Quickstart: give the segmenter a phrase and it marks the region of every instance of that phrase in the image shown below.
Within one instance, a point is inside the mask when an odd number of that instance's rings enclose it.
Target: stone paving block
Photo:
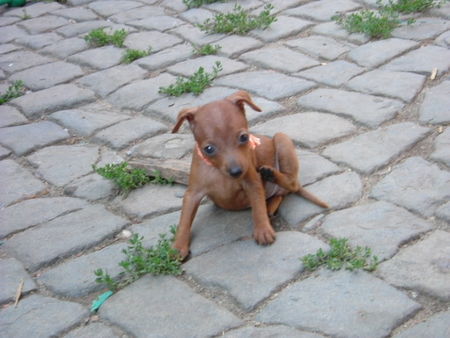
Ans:
[[[194,25],[199,24],[201,24],[208,19],[213,19],[214,15],[213,12],[210,11],[203,8],[192,8],[182,13],[181,12],[180,17]]]
[[[99,47],[101,48],[90,49],[73,55],[68,58],[68,61],[93,68],[98,69],[105,69],[119,64],[120,63],[124,53],[123,49],[118,48],[114,46]]]
[[[336,173],[340,171],[340,169],[337,165],[321,156],[309,151],[301,150],[297,150],[297,156],[299,159],[300,166],[299,175],[299,180],[302,185],[310,184],[327,176]]]
[[[165,87],[176,82],[176,78],[170,74],[164,73],[152,78],[134,82],[119,89],[107,97],[107,101],[121,108],[137,110],[139,111],[145,106],[159,98],[164,97],[159,92],[160,87]]]
[[[305,20],[288,16],[280,15],[277,17],[277,21],[271,24],[268,28],[264,29],[257,29],[250,32],[250,35],[266,42],[274,42],[280,39],[297,34],[309,27],[313,24],[312,22]]]
[[[355,2],[348,0],[336,0],[331,3],[325,0],[320,0],[301,6],[291,9],[284,11],[285,14],[304,17],[318,21],[329,21],[331,17],[337,14],[355,10],[361,7],[361,5]]]
[[[187,337],[203,337],[217,335],[226,330],[241,325],[242,321],[229,312],[221,308],[211,301],[199,295],[184,283],[172,277],[167,276],[155,277],[148,276],[139,280],[112,296],[102,307],[99,316],[117,324],[125,330],[136,336],[146,336],[150,331],[154,336]],[[129,311],[130,308],[141,309],[137,311]],[[173,319],[176,313],[176,320]],[[152,311],[148,311],[150,306]]]
[[[296,143],[311,148],[319,146],[332,140],[349,134],[357,130],[350,122],[334,115],[314,112],[304,112],[275,118],[262,124],[254,126],[252,129],[255,133],[272,136],[276,133],[281,131],[289,136]]]
[[[232,35],[227,37],[216,42],[217,45],[221,46],[221,48],[218,52],[219,55],[224,55],[228,57],[235,57],[243,53],[256,48],[263,46],[263,43],[258,40],[251,37],[245,36],[240,36]]]
[[[184,266],[186,272],[194,277],[201,285],[209,287],[219,287],[236,299],[240,305],[247,311],[252,309],[263,300],[269,297],[271,293],[281,285],[294,277],[304,269],[298,258],[310,253],[314,253],[320,248],[327,250],[328,246],[324,243],[308,235],[297,232],[277,232],[277,240],[270,246],[260,246],[252,239],[236,242],[219,248],[204,255],[189,260]]]
[[[145,218],[181,209],[183,196],[185,191],[185,186],[179,185],[162,185],[150,184],[130,192],[128,196],[124,199],[123,196],[119,196],[114,200],[114,204],[121,208],[124,212],[133,217],[141,218]]]
[[[157,245],[160,235],[167,235],[170,239],[171,233],[170,231],[172,226],[177,226],[180,215],[180,212],[174,212],[172,213],[166,214],[159,216],[146,220],[141,223],[135,224],[128,228],[129,231],[142,237],[143,237],[142,243],[144,247],[148,248]]]
[[[346,172],[341,174],[330,176],[306,187],[306,189],[322,200],[326,202],[334,209],[341,209],[347,207],[361,198],[363,186],[359,175],[353,172]],[[298,226],[301,222],[326,210],[301,197],[291,194],[285,198],[279,209],[279,214],[292,226]]]
[[[12,73],[31,67],[50,62],[52,61],[51,59],[29,51],[16,51],[11,53],[5,54],[0,56],[0,68],[7,73]]]
[[[68,24],[70,22],[64,18],[50,15],[43,16],[26,20],[20,22],[18,25],[24,28],[29,32],[33,34],[43,33],[48,31],[52,31],[60,27]]]
[[[154,70],[163,69],[177,62],[183,61],[191,57],[193,53],[193,49],[191,45],[186,44],[182,43],[184,44],[179,44],[170,48],[165,49],[156,53],[152,53],[148,56],[137,60],[136,63],[140,66],[146,69],[150,70]]]
[[[17,307],[12,306],[1,311],[0,322],[0,329],[5,336],[14,337],[44,337],[57,336],[89,316],[89,312],[85,307],[78,303],[66,301],[56,299],[35,294],[21,300]]]
[[[450,270],[448,258],[450,254],[450,233],[443,231],[437,230],[429,236],[421,241],[416,243],[409,247],[405,248],[398,254],[390,260],[383,263],[377,268],[377,274],[391,284],[403,288],[411,289],[431,295],[447,302],[450,298],[450,285],[448,282],[448,277]]]
[[[257,315],[256,319],[265,323],[282,324],[309,330],[317,330],[331,336],[346,337],[386,337],[400,323],[407,319],[419,310],[421,306],[393,287],[365,272],[333,271],[324,270],[307,279],[293,284],[286,288]],[[308,303],[308,310],[304,311],[304,305]],[[371,290],[369,295],[367,290]]]
[[[176,27],[181,25],[185,23],[185,22],[174,17],[170,16],[162,15],[157,16],[145,17],[146,18],[130,21],[126,24],[133,26],[151,30],[151,29],[161,31],[165,31]]]
[[[143,7],[139,7],[124,11],[122,11],[110,17],[108,20],[115,22],[122,23],[127,23],[130,21],[134,20],[147,18],[165,14],[164,9],[158,6],[148,6]]]
[[[84,326],[82,326],[69,332],[68,334],[64,335],[64,338],[90,338],[95,336],[97,338],[122,338],[123,336],[122,334],[117,332],[112,328],[100,322],[94,322]]]
[[[21,80],[25,83],[25,86],[35,91],[55,86],[55,85],[67,82],[84,74],[80,67],[63,61],[54,62],[30,68],[16,73],[9,78],[14,81]]]
[[[449,199],[450,189],[450,173],[441,169],[436,165],[429,162],[419,157],[411,157],[398,165],[372,189],[371,196],[377,199],[386,200],[414,211],[428,217],[432,215],[441,203]]]
[[[4,44],[0,45],[0,54],[4,54],[20,49],[20,47],[16,45],[8,43],[9,44],[3,43]]]
[[[308,90],[314,87],[314,83],[282,74],[277,72],[269,71],[252,71],[248,72],[242,72],[219,78],[214,82],[218,85],[222,85],[235,87],[249,91],[272,100],[280,99],[289,96],[295,95]]]
[[[0,143],[5,146],[13,150],[18,156],[23,155],[31,151],[44,146],[61,141],[70,137],[69,133],[54,123],[47,121],[38,122],[24,125],[2,128],[0,130]]]
[[[444,219],[450,222],[450,202],[448,202],[437,208],[435,213],[437,217]]]
[[[2,209],[0,211],[0,239],[11,234],[45,222],[47,222],[61,215],[86,207],[87,203],[80,199],[68,197],[50,197],[46,198],[36,198],[23,201]]]
[[[72,19],[78,21],[86,21],[98,19],[98,17],[92,10],[82,7],[72,7],[70,8],[65,8],[58,10],[52,12],[52,15],[55,15],[64,17],[68,19]]]
[[[403,25],[397,28],[392,32],[392,36],[398,38],[416,40],[420,41],[437,37],[437,36],[450,28],[450,21],[440,18],[418,18],[415,22],[409,25]]]
[[[78,144],[80,145],[63,145],[46,147],[28,156],[28,159],[32,165],[36,167],[36,171],[46,180],[55,185],[62,186],[68,183],[74,179],[85,175],[92,171],[92,164],[96,163],[98,157],[99,149],[97,146]]]
[[[128,48],[132,49],[147,50],[151,47],[151,51],[156,52],[166,48],[171,47],[183,41],[176,36],[156,31],[144,31],[140,32],[129,34],[125,40],[124,45]]]
[[[90,74],[81,78],[78,82],[84,86],[92,90],[102,97],[104,97],[126,84],[135,80],[143,78],[148,73],[138,66],[133,64],[129,65],[121,65],[105,70]]]
[[[69,56],[85,50],[89,47],[83,39],[77,38],[70,38],[68,39],[61,40],[55,43],[40,50],[40,53],[47,55],[51,55],[57,57],[65,59]]]
[[[269,338],[273,337],[298,338],[319,338],[324,336],[315,333],[311,333],[304,331],[297,330],[297,329],[281,325],[271,325],[273,326],[257,327],[245,327],[229,331],[223,335],[223,337],[232,338],[243,338],[252,337]]]
[[[32,18],[34,18],[43,15],[59,9],[64,8],[64,6],[58,3],[54,2],[39,2],[35,3],[29,4],[24,8],[20,8],[12,9],[6,12],[5,15],[22,17],[24,14],[24,9],[26,10],[26,14]]]
[[[435,151],[430,155],[430,158],[441,162],[446,164],[446,165],[450,167],[450,128],[447,128],[443,133],[437,136],[434,142],[434,147]]]
[[[0,277],[0,283],[2,284],[2,288],[0,288],[0,303],[5,303],[10,302],[15,300],[16,291],[21,281],[23,281],[23,285],[22,294],[26,294],[37,289],[37,285],[33,280],[28,274],[22,265],[19,261],[13,258],[2,258],[0,261],[0,269],[2,273]]]
[[[132,147],[127,155],[141,157],[148,157],[162,159],[180,159],[190,153],[194,147],[195,143],[193,136],[186,134],[162,134],[151,138]]]
[[[92,134],[96,131],[129,118],[129,116],[106,111],[94,112],[89,111],[88,109],[80,108],[80,110],[76,109],[70,110],[64,110],[56,112],[50,115],[50,118],[56,121],[79,135],[87,136]]]
[[[46,187],[42,182],[37,179],[26,169],[20,166],[15,161],[8,159],[0,161],[0,171],[2,174],[2,183],[0,186],[0,207],[8,206],[11,203],[27,197],[31,197],[43,191]]]
[[[9,156],[11,153],[11,151],[2,146],[0,146],[0,160],[5,158]]]
[[[27,122],[27,120],[16,108],[4,104],[0,106],[0,127],[5,127],[13,125],[22,124]]]
[[[274,69],[289,73],[299,71],[303,69],[318,65],[319,65],[319,62],[301,53],[295,52],[288,48],[278,46],[276,47],[270,47],[248,52],[240,56],[241,59],[249,63],[270,69]]]
[[[404,101],[409,102],[413,100],[416,95],[420,92],[426,80],[425,76],[413,73],[403,72],[394,72],[379,70],[373,70],[373,71],[357,76],[348,82],[347,87],[354,90],[370,94],[387,96],[389,97],[398,98]]]
[[[142,3],[135,1],[117,0],[112,3],[106,0],[101,1],[95,1],[90,3],[87,7],[91,9],[100,15],[106,17],[134,8],[142,6]]]
[[[233,2],[229,3],[225,2],[217,2],[204,6],[207,8],[220,12],[225,13],[233,11],[235,5]],[[261,11],[263,3],[261,1],[257,0],[243,0],[239,2],[239,5],[246,10],[254,9],[255,8],[259,8]]]
[[[115,184],[110,180],[108,180],[99,175],[95,173],[74,180],[70,184],[65,187],[64,191],[67,195],[74,196],[85,199],[93,201],[100,199],[106,198],[112,195],[117,188]]]
[[[378,66],[395,57],[417,46],[417,42],[409,40],[393,38],[380,40],[367,43],[351,50],[347,55],[348,58],[362,66],[368,67],[372,68]]]
[[[341,55],[349,51],[351,46],[341,43],[331,38],[317,35],[311,35],[313,36],[304,37],[297,39],[287,41],[286,44],[290,47],[297,49],[312,56],[321,58],[329,60],[333,60],[337,58]]]
[[[251,126],[252,126],[256,123],[263,121],[269,118],[272,118],[278,115],[285,110],[285,107],[275,101],[271,101],[257,96],[252,97],[254,103],[262,109],[262,112],[258,112],[247,106],[245,114],[248,121]]]
[[[202,45],[211,43],[215,42],[220,39],[226,36],[223,34],[207,34],[201,31],[198,27],[188,24],[182,25],[175,28],[167,32],[183,37],[181,38],[191,43],[197,45]]]
[[[355,76],[363,72],[365,68],[362,68],[352,63],[343,60],[339,60],[330,63],[308,69],[295,74],[301,77],[331,86],[338,87],[345,83]]]
[[[418,237],[422,234],[432,229],[433,225],[401,208],[385,202],[380,201],[373,203],[367,204],[337,211],[325,217],[320,229],[326,236],[338,238],[343,237],[348,238],[351,246],[366,246],[372,249],[373,253],[381,260],[389,259],[397,253],[402,245]]]
[[[323,153],[323,155],[331,159],[335,162],[343,163],[365,174],[369,174],[383,167],[399,155],[412,147],[429,133],[431,129],[423,127],[411,122],[404,122],[395,124],[359,135],[346,141],[327,147]]]
[[[127,225],[128,221],[121,217],[114,215],[108,211],[101,205],[92,205],[85,208],[57,218],[41,225],[15,235],[5,242],[3,246],[6,252],[19,259],[29,271],[35,271],[42,267],[53,263],[60,259],[70,256],[93,246],[114,235]]]
[[[429,45],[410,52],[395,59],[381,68],[396,71],[409,71],[427,75],[430,75],[434,68],[437,68],[437,74],[440,75],[447,72],[450,68],[450,50],[441,47]]]
[[[94,292],[102,290],[104,286],[95,282],[95,278],[94,271],[100,268],[107,272],[113,278],[117,278],[122,270],[124,269],[118,264],[127,257],[121,251],[127,248],[127,243],[118,243],[106,247],[100,250],[80,256],[65,262],[53,268],[51,268],[42,273],[38,279],[40,283],[42,283],[50,290],[56,294],[65,297],[82,297]]]
[[[436,86],[429,88],[425,91],[425,97],[420,107],[419,113],[420,117],[420,121],[428,123],[437,124],[450,122],[450,96],[446,94],[450,93],[450,81],[443,81],[442,83]]]
[[[0,18],[0,26],[6,26],[11,25],[21,20],[19,17],[15,17],[9,16],[11,17],[3,16],[1,17]]]
[[[96,96],[89,90],[80,88],[72,84],[63,84],[32,93],[27,94],[11,101],[11,103],[19,107],[26,116],[30,118],[35,118],[40,117],[45,114],[59,110],[70,108],[77,105],[94,101]]]
[[[349,41],[353,43],[360,44],[368,42],[370,39],[369,37],[361,33],[351,33],[347,32],[344,28],[337,24],[336,22],[332,21],[333,22],[328,22],[317,25],[312,28],[312,32],[318,34],[340,39],[344,39]]]
[[[439,45],[443,47],[450,47],[450,31],[447,31],[439,36],[435,41],[437,45]]]
[[[444,311],[436,314],[432,316],[426,320],[415,325],[405,330],[400,333],[393,336],[395,338],[421,337],[427,336],[440,337],[446,337],[450,336],[450,328],[448,324],[450,317],[450,311]]]
[[[15,25],[11,25],[11,26],[0,27],[0,43],[5,43],[12,42],[17,38],[23,37],[28,35],[26,31],[25,30],[20,28]]]
[[[86,21],[68,25],[61,27],[56,30],[56,32],[64,36],[65,37],[73,37],[86,33],[90,32],[92,30],[104,27],[107,27],[111,24],[106,21],[102,20],[93,20],[91,21]]]
[[[324,89],[315,90],[299,98],[297,102],[302,107],[309,109],[317,109],[352,118],[358,122],[371,127],[375,127],[388,120],[393,118],[403,107],[401,101],[364,94],[336,89]]]
[[[430,14],[433,15],[439,16],[448,19],[450,19],[450,7],[448,3],[445,3],[440,6],[429,10]]]
[[[26,47],[28,47],[34,49],[40,49],[48,45],[54,44],[56,42],[61,40],[62,38],[57,34],[53,32],[48,32],[50,33],[45,33],[41,34],[26,36],[16,39],[16,43],[20,44]]]
[[[153,136],[167,130],[167,127],[158,121],[149,118],[141,117],[136,118],[120,122],[110,127],[104,129],[100,131],[95,135],[94,140],[99,142],[108,144],[114,148],[123,148],[129,145],[133,142],[141,138]]]
[[[178,63],[166,69],[170,72],[187,77],[192,75],[202,66],[206,72],[210,73],[217,62],[220,62],[223,68],[218,75],[220,76],[243,71],[249,67],[241,62],[229,59],[224,57],[212,55],[204,56]]]

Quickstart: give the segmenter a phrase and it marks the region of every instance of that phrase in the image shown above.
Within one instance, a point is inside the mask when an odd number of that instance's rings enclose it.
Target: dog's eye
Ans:
[[[213,155],[215,153],[216,149],[213,145],[208,145],[206,146],[205,146],[203,150],[204,150],[205,154],[207,154],[209,156]]]
[[[249,140],[249,135],[244,133],[245,134],[241,134],[239,138],[239,142],[242,144],[244,144],[248,142]]]

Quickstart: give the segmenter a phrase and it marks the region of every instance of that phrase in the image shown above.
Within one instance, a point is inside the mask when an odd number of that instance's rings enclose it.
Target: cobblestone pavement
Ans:
[[[0,337],[205,337],[210,336],[251,337],[449,337],[450,291],[450,4],[421,13],[414,24],[397,28],[390,39],[370,40],[361,34],[348,34],[331,20],[332,14],[376,6],[376,0],[271,0],[279,20],[265,31],[253,31],[247,36],[205,35],[195,25],[217,13],[232,10],[234,0],[187,10],[181,0],[130,0],[110,1],[68,0],[66,5],[55,2],[34,2],[23,8],[0,8],[0,93],[16,80],[23,80],[29,91],[23,96],[0,106],[0,253]],[[278,232],[277,241],[269,247],[258,247],[251,238],[251,211],[227,212],[206,203],[200,207],[193,229],[192,258],[182,266],[186,273],[179,277],[145,277],[117,292],[94,315],[89,312],[90,303],[101,291],[92,272],[100,267],[117,277],[126,241],[118,236],[124,228],[142,234],[149,245],[178,220],[185,185],[143,187],[122,198],[111,183],[93,172],[93,167],[125,160],[174,159],[185,169],[194,140],[187,130],[174,136],[169,132],[179,110],[228,95],[238,89],[250,91],[263,112],[247,111],[252,131],[269,135],[282,130],[294,139],[302,165],[301,181],[333,207],[326,211],[294,195],[285,200],[275,221]],[[298,258],[326,247],[330,237],[347,237],[352,245],[370,246],[383,262],[374,273],[324,270],[308,273]],[[178,75],[190,75],[202,65],[208,72],[217,60],[224,66],[219,78],[201,96],[184,95],[176,99],[158,93],[159,87],[173,83]],[[126,48],[153,49],[151,54],[128,65],[120,63],[125,48],[88,46],[82,36],[95,28],[127,29]],[[194,56],[191,44],[213,43],[222,46],[218,56]],[[269,0],[242,0],[242,7],[258,13]],[[22,298],[16,307],[12,304],[20,281],[24,281]]]

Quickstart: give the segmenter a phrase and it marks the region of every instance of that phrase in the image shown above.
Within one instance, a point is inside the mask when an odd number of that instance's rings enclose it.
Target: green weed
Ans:
[[[339,239],[334,238],[330,240],[330,250],[326,252],[320,249],[314,254],[310,254],[303,257],[301,259],[307,270],[313,271],[324,265],[331,270],[339,270],[343,268],[350,270],[362,269],[368,271],[374,271],[379,263],[377,256],[372,256],[371,249],[367,247],[363,248],[358,246],[354,249],[350,246],[347,239],[343,238]]]
[[[217,2],[222,2],[226,0],[183,0],[183,2],[189,9],[199,7],[205,4],[209,4]]]
[[[216,45],[206,44],[207,45],[199,46],[192,45],[193,49],[193,53],[200,56],[201,55],[212,55],[217,54],[217,53],[221,48],[221,46],[220,45]]]
[[[167,87],[160,87],[158,92],[173,96],[180,96],[185,93],[192,93],[197,96],[203,92],[206,87],[210,86],[212,82],[217,76],[220,71],[222,71],[222,66],[220,62],[216,62],[212,72],[213,73],[207,73],[202,66],[191,76],[187,78],[178,77],[175,84],[172,84]]]
[[[149,55],[151,51],[151,47],[147,50],[127,49],[125,52],[125,53],[122,58],[122,62],[123,62],[128,64],[138,59]]]
[[[396,0],[398,1],[389,0],[387,5],[383,5],[383,1],[377,0],[377,4],[382,11],[395,12],[406,14],[413,13],[422,12],[427,10],[431,8],[438,7],[442,1],[430,0]]]
[[[16,81],[11,85],[10,85],[4,94],[0,94],[0,105],[1,105],[15,98],[22,96],[25,92],[25,87],[23,81],[20,80]]]
[[[114,45],[117,47],[123,47],[124,41],[128,34],[124,29],[117,30],[110,34],[106,33],[104,30],[106,28],[99,28],[93,30],[87,34],[84,38],[87,43],[91,46],[95,47],[99,47],[107,45]]]
[[[213,19],[208,19],[202,24],[197,25],[201,30],[210,33],[219,33],[243,35],[254,29],[267,29],[271,24],[277,20],[275,16],[270,14],[270,12],[274,7],[270,4],[265,5],[264,10],[257,16],[250,16],[240,5],[236,4],[234,8],[233,12],[223,14],[223,13],[216,14]]]

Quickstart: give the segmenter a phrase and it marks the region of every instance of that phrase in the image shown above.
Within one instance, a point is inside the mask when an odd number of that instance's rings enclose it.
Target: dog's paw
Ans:
[[[275,241],[276,237],[276,234],[272,227],[271,228],[270,223],[268,226],[255,228],[253,234],[255,241],[260,245],[267,245],[271,244]]]
[[[265,181],[273,182],[275,181],[275,177],[274,173],[273,168],[272,168],[268,166],[260,166],[258,170],[260,174],[262,179]]]
[[[189,249],[189,247],[177,247],[177,246],[175,243],[172,247],[177,251],[177,259],[182,262],[186,261],[189,257],[191,253]]]

